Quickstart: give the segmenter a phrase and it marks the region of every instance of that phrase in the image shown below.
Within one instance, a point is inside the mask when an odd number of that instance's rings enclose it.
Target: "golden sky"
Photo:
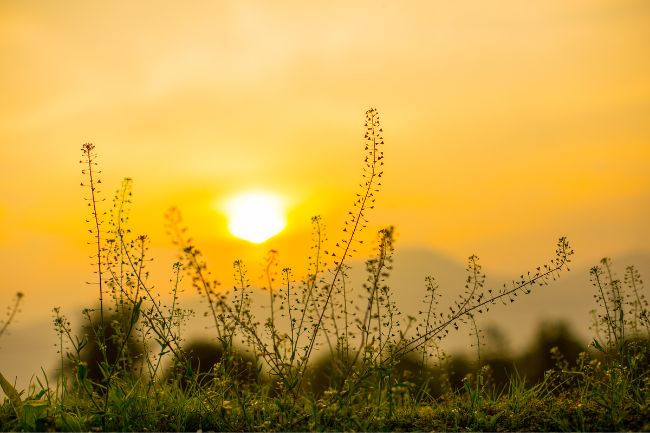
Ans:
[[[386,174],[366,237],[372,240],[375,229],[391,223],[397,226],[397,248],[422,247],[439,251],[458,261],[477,252],[488,270],[504,272],[534,265],[552,256],[557,238],[566,235],[574,243],[577,264],[589,264],[603,256],[650,250],[650,3],[644,0],[444,1],[278,1],[112,2],[106,1],[0,1],[0,293],[4,301],[21,289],[38,305],[75,299],[91,273],[79,159],[83,142],[96,143],[107,205],[122,177],[134,177],[133,224],[136,232],[148,232],[166,270],[173,256],[163,229],[163,214],[171,204],[179,207],[196,238],[227,283],[231,261],[244,256],[255,267],[268,248],[275,248],[300,274],[309,246],[310,215],[321,214],[334,240],[357,192],[363,166],[363,123],[365,110],[372,106],[380,111],[385,136]],[[213,206],[227,197],[256,187],[281,194],[289,203],[289,223],[284,233],[256,248],[227,234],[225,219]]]

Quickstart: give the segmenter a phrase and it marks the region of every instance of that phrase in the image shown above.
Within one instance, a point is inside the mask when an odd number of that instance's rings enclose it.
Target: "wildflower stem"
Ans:
[[[14,319],[18,311],[20,303],[24,295],[20,292],[16,293],[14,302],[9,314],[7,318],[0,329],[0,337],[4,334],[10,324]]]
[[[360,229],[361,222],[367,207],[368,201],[372,198],[375,187],[375,179],[378,174],[377,170],[380,157],[380,153],[378,147],[382,141],[379,135],[380,130],[377,118],[377,113],[373,108],[366,113],[369,132],[368,139],[373,141],[371,143],[370,155],[371,161],[366,161],[370,171],[362,199],[359,202],[359,209],[354,218],[354,224],[347,239],[343,253],[336,267],[320,314],[313,331],[306,353],[305,358],[308,359],[312,353],[321,326],[326,309],[336,285],[337,280],[342,271],[345,261],[349,254],[352,243],[356,234]],[[303,368],[300,378],[303,378],[307,368]]]

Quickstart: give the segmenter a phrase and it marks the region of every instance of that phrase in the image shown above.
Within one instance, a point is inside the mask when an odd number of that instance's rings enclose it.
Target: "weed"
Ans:
[[[19,311],[21,302],[24,296],[23,292],[17,292],[12,303],[11,303],[7,309],[6,315],[4,319],[0,320],[0,337],[2,337],[5,333],[15,318],[16,315]]]
[[[395,245],[393,226],[379,230],[372,257],[366,261],[366,281],[357,288],[348,279],[350,257],[356,255],[380,186],[384,163],[382,130],[377,109],[366,111],[362,181],[337,242],[329,242],[321,217],[314,217],[308,268],[303,278],[280,263],[278,251],[269,251],[263,271],[270,315],[265,321],[253,316],[255,290],[248,278],[248,267],[240,260],[233,261],[233,285],[223,284],[212,274],[204,254],[191,238],[178,209],[172,208],[166,213],[166,229],[179,252],[178,262],[172,264],[168,302],[150,282],[147,266],[151,259],[146,236],[133,234],[128,227],[134,181],[125,178],[113,197],[111,209],[104,211],[94,144],[82,145],[84,182],[94,254],[92,263],[98,295],[98,308],[85,310],[81,335],[74,335],[70,321],[55,308],[54,317],[60,373],[53,388],[46,379],[23,396],[0,375],[0,384],[9,398],[0,408],[1,430],[34,429],[141,431],[150,430],[502,430],[531,430],[643,428],[639,421],[648,413],[648,351],[646,333],[650,338],[648,307],[639,273],[629,266],[621,284],[607,259],[591,271],[601,311],[596,314],[598,328],[607,332],[593,341],[600,354],[582,354],[574,366],[558,349],[552,349],[555,365],[535,384],[516,372],[498,389],[489,357],[493,351],[476,321],[498,303],[509,305],[538,286],[546,286],[568,268],[573,251],[564,237],[559,239],[553,260],[497,289],[485,287],[486,277],[476,256],[468,257],[465,287],[448,310],[438,311],[444,293],[431,275],[424,282],[426,293],[418,317],[403,316],[395,303],[396,292],[388,285]],[[195,312],[182,308],[180,294],[187,284],[200,294],[214,334],[209,341],[183,344],[184,326]],[[476,354],[475,364],[446,356],[439,345],[451,331],[469,325]],[[0,327],[1,337],[18,311],[19,295]],[[454,365],[466,365],[460,384],[449,369]],[[324,358],[315,359],[318,347],[326,348]]]

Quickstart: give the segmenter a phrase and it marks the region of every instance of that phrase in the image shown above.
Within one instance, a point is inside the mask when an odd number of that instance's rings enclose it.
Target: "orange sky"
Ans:
[[[477,252],[488,271],[509,272],[551,258],[558,236],[567,235],[576,249],[576,263],[589,265],[603,256],[650,250],[650,4],[644,0],[464,1],[348,1],[304,2],[300,1],[110,2],[24,0],[0,3],[0,293],[4,304],[17,289],[26,292],[25,317],[44,307],[78,299],[84,281],[91,279],[80,174],[80,145],[89,140],[96,144],[108,201],[124,175],[134,178],[134,229],[149,233],[164,270],[174,257],[163,229],[163,213],[172,204],[182,209],[189,227],[227,283],[231,261],[242,256],[256,267],[267,248],[275,248],[301,273],[309,243],[310,215],[321,214],[333,239],[354,198],[362,167],[364,110],[378,107],[385,132],[386,175],[366,237],[372,240],[375,229],[388,223],[397,225],[397,248],[428,247],[459,260]],[[227,235],[224,217],[213,209],[213,203],[239,191],[260,187],[286,196],[290,202],[288,230],[259,248]]]

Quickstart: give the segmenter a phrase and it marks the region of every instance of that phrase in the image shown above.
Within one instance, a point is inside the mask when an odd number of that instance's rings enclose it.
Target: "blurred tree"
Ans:
[[[102,321],[98,310],[88,310],[86,314],[87,320],[81,331],[81,338],[88,341],[79,354],[79,359],[69,359],[65,367],[66,373],[70,373],[76,367],[78,362],[86,364],[86,377],[94,383],[102,383],[109,372],[119,375],[132,374],[137,374],[141,365],[144,348],[141,342],[137,341],[135,337],[135,332],[136,323],[131,324],[131,311],[125,308],[104,317],[104,327],[102,331]],[[105,350],[100,349],[105,343]]]
[[[167,379],[179,380],[182,386],[187,385],[189,377],[194,376],[199,384],[204,384],[216,377],[226,377],[240,385],[259,383],[264,382],[259,362],[253,355],[236,350],[225,352],[220,344],[206,340],[194,340],[185,346],[183,350],[186,358],[184,362],[176,360],[165,375]]]
[[[545,372],[555,367],[557,362],[551,353],[551,349],[557,348],[559,352],[570,365],[574,364],[580,353],[585,351],[588,348],[578,340],[570,329],[566,322],[560,321],[558,322],[544,322],[540,325],[535,338],[531,346],[522,356],[515,360],[516,367],[520,374],[526,377],[529,382],[534,383],[541,381],[544,377]]]

